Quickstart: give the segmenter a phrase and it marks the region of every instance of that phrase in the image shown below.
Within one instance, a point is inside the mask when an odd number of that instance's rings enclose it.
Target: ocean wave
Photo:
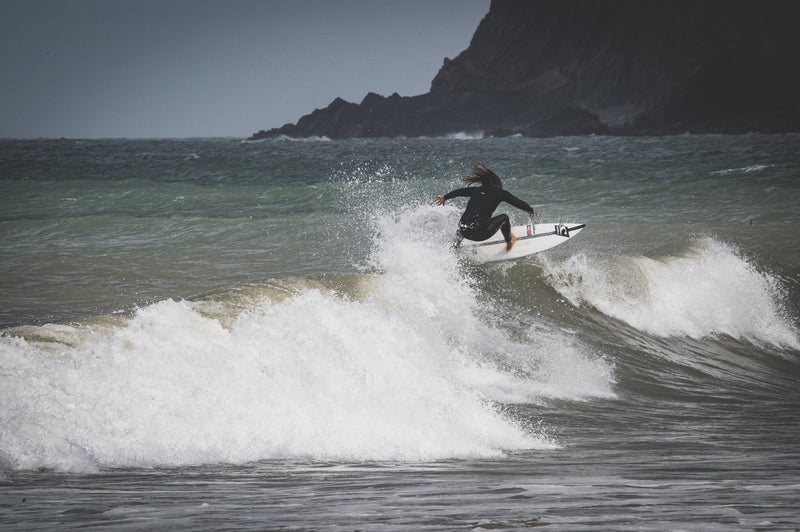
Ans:
[[[331,138],[324,136],[297,137],[293,137],[285,135],[280,135],[276,137],[256,139],[252,140],[248,139],[244,139],[239,142],[242,144],[260,143],[269,142],[331,142]]]
[[[464,347],[453,350],[446,336],[433,337],[421,327],[422,319],[409,322],[375,302],[360,302],[312,289],[280,302],[265,301],[235,317],[230,328],[196,309],[193,303],[168,300],[140,309],[125,325],[100,332],[65,330],[49,332],[52,342],[36,342],[14,337],[0,337],[3,358],[0,451],[14,467],[84,470],[93,468],[243,462],[276,458],[297,458],[354,461],[365,460],[426,460],[455,457],[492,457],[506,450],[553,447],[547,439],[527,433],[495,409],[485,394],[513,386],[512,379],[486,362],[463,356]]]
[[[759,270],[736,248],[711,238],[701,238],[691,242],[683,253],[660,258],[650,258],[642,256],[593,256],[578,254],[561,263],[544,261],[549,283],[574,305],[588,304],[610,317],[620,320],[639,330],[661,337],[685,336],[695,339],[720,335],[791,349],[800,349],[800,335],[785,305],[786,294],[779,277]]]
[[[325,136],[295,137],[292,137],[284,135],[280,135],[273,140],[279,142],[330,142],[331,140],[329,137]]]
[[[733,174],[747,174],[755,172],[759,172],[766,169],[773,167],[775,165],[769,164],[756,164],[744,167],[727,169],[716,171],[711,172],[712,175],[716,175],[723,176]]]
[[[0,337],[0,427],[0,454],[12,468],[75,470],[118,467],[247,462],[283,458],[348,461],[379,460],[412,461],[473,457],[501,457],[506,451],[555,448],[557,443],[504,412],[503,404],[534,402],[551,398],[574,400],[613,396],[613,367],[560,329],[541,325],[511,334],[494,323],[496,311],[467,277],[456,253],[443,244],[451,235],[440,222],[457,214],[450,208],[421,207],[407,212],[377,215],[372,267],[375,271],[325,286],[300,279],[294,283],[268,283],[193,302],[166,300],[138,309],[132,317],[114,316],[101,325],[79,324],[27,328]]]
[[[463,131],[462,132],[458,132],[450,133],[444,137],[451,140],[482,140],[485,136],[483,131],[479,131],[469,132]]]

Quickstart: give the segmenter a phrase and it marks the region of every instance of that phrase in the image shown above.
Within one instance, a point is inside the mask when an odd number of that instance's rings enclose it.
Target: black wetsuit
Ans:
[[[500,203],[504,201],[530,214],[534,212],[532,207],[512,194],[497,187],[483,185],[479,187],[469,187],[454,190],[444,195],[445,200],[457,197],[469,197],[466,209],[460,220],[459,233],[462,237],[476,241],[484,241],[501,229],[506,242],[511,242],[511,228],[508,216],[504,214],[492,217],[493,213]]]

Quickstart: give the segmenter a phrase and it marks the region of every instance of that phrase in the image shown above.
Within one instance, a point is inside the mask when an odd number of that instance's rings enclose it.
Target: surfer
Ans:
[[[488,239],[500,229],[507,244],[507,250],[511,250],[516,242],[516,237],[511,231],[511,225],[508,215],[504,214],[492,216],[499,204],[504,201],[518,208],[527,212],[533,217],[536,213],[532,207],[509,192],[504,190],[501,179],[490,169],[480,163],[472,163],[472,172],[461,180],[469,184],[480,183],[480,186],[461,188],[435,197],[435,205],[444,205],[446,200],[456,197],[469,197],[466,208],[460,220],[458,232],[460,237],[475,241],[483,241]]]

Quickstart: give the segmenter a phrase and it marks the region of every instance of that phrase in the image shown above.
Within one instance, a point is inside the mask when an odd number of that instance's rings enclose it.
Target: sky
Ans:
[[[481,19],[488,13],[490,0],[0,0],[0,138],[139,138],[246,137],[259,130],[288,124],[340,97],[357,104],[370,92],[411,96],[427,92],[445,57],[453,58],[466,49]]]

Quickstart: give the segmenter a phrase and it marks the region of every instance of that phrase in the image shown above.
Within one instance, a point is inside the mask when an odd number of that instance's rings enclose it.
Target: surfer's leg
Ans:
[[[459,230],[462,237],[474,241],[483,241],[489,239],[500,230],[506,242],[512,245],[515,239],[511,233],[511,229],[509,217],[505,214],[501,214],[492,218],[486,226],[473,227],[467,226],[460,226]]]
[[[505,214],[501,214],[492,218],[489,225],[489,230],[493,235],[499,228],[507,244],[507,249],[510,250],[513,246],[517,238],[512,234],[509,217]]]
[[[487,228],[487,232],[492,235],[501,229],[504,239],[509,243],[511,236],[509,216],[505,214],[502,214],[495,216],[491,219]]]
[[[459,249],[464,238],[464,237],[460,229],[456,231],[456,239],[453,246],[454,249]]]
[[[493,217],[490,223],[491,232],[496,232],[499,227],[507,244],[507,250],[511,250],[516,242],[516,238],[511,231],[511,227],[509,217],[505,214],[500,214],[500,215]]]

